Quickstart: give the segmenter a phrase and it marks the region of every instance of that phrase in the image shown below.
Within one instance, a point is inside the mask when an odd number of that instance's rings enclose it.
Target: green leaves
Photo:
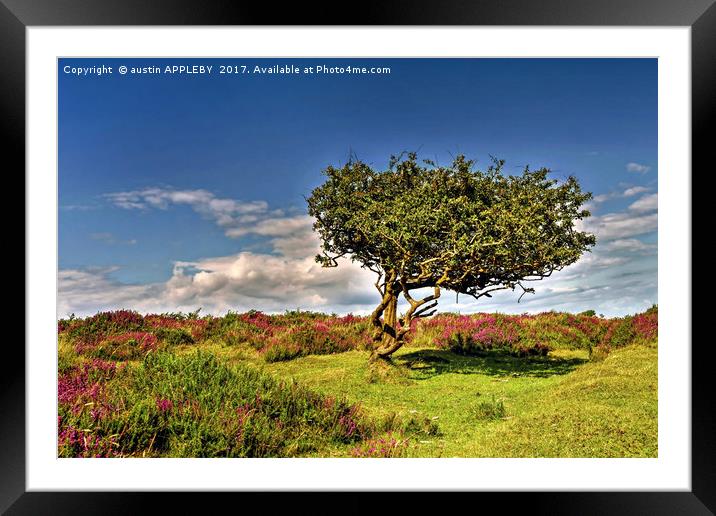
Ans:
[[[503,161],[495,159],[486,172],[473,169],[473,162],[460,155],[448,167],[440,167],[429,161],[420,164],[415,153],[391,157],[389,170],[377,171],[361,161],[353,161],[340,168],[328,167],[324,172],[327,180],[307,198],[309,214],[316,218],[315,228],[322,240],[323,254],[316,258],[324,266],[334,265],[334,257],[347,256],[379,274],[397,273],[397,283],[408,289],[437,285],[477,297],[497,288],[514,288],[521,280],[539,279],[574,262],[596,242],[594,236],[575,230],[574,221],[590,216],[589,212],[580,208],[592,195],[582,191],[575,177],[569,177],[563,183],[548,177],[549,170],[544,168],[533,171],[526,168],[520,176],[507,176],[502,173]]]

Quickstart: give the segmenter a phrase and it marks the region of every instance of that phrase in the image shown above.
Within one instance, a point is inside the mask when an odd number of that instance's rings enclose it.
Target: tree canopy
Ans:
[[[485,171],[475,170],[473,161],[460,155],[448,166],[440,166],[429,160],[419,162],[414,152],[391,157],[387,170],[378,171],[358,160],[352,160],[339,168],[329,166],[324,171],[326,182],[313,190],[307,201],[309,213],[315,218],[314,229],[322,239],[322,253],[315,259],[324,266],[336,266],[338,257],[347,257],[379,275],[376,287],[383,298],[373,314],[377,356],[388,356],[400,347],[413,319],[432,315],[442,288],[479,298],[496,290],[522,288],[524,292],[533,291],[522,282],[541,279],[573,263],[595,243],[595,236],[575,229],[575,222],[591,215],[583,206],[592,194],[582,191],[576,178],[571,176],[562,181],[550,178],[548,169],[530,170],[528,166],[518,175],[503,175],[504,161],[495,159]],[[397,318],[396,304],[401,293],[411,306],[402,318]],[[409,291],[432,286],[434,293],[422,299],[414,299]]]

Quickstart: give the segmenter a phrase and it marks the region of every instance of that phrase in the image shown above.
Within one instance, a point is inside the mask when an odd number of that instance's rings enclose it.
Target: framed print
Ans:
[[[85,4],[6,1],[3,7],[3,100],[9,147],[26,177],[26,344],[3,381],[3,509],[13,513],[106,511],[107,500],[121,513],[146,504],[147,491],[238,492],[264,500],[281,490],[287,506],[316,504],[302,492],[350,491],[355,510],[369,510],[361,491],[456,492],[513,500],[544,513],[706,514],[714,509],[713,425],[705,383],[708,352],[691,338],[691,170],[705,160],[707,115],[713,111],[715,9],[709,1],[680,5],[631,2],[612,8],[584,2],[580,11],[547,5],[480,3],[402,12],[396,4],[364,8],[348,26],[329,12],[267,14],[254,6]]]

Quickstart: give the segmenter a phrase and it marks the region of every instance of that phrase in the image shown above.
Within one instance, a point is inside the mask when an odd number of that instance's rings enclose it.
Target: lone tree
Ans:
[[[473,170],[473,162],[460,155],[446,168],[428,160],[418,162],[415,152],[390,157],[388,170],[378,172],[362,161],[351,160],[341,168],[328,167],[323,171],[327,178],[324,184],[314,189],[307,200],[309,212],[315,219],[313,227],[322,240],[322,253],[315,260],[326,267],[335,267],[339,257],[348,257],[379,275],[375,285],[382,298],[372,314],[374,348],[372,358],[387,358],[402,346],[414,320],[434,314],[442,289],[479,298],[497,290],[521,288],[522,294],[535,291],[521,282],[542,279],[574,262],[595,243],[595,236],[575,230],[575,222],[591,215],[582,206],[592,194],[583,192],[573,176],[562,182],[548,178],[549,169],[530,170],[527,166],[519,176],[502,175],[504,161],[495,159],[486,171]],[[409,305],[403,316],[398,314],[398,298],[402,294]],[[415,289],[433,288],[426,297],[413,296]]]

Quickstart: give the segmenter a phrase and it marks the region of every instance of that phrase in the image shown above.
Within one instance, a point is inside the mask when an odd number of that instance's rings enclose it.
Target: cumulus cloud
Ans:
[[[157,299],[161,293],[159,288],[154,285],[129,285],[120,283],[111,279],[111,273],[117,271],[116,266],[106,268],[90,268],[82,270],[68,269],[60,270],[58,274],[58,316],[65,316],[71,313],[79,315],[88,315],[100,310],[119,308],[131,308],[146,312],[152,299]]]
[[[297,216],[293,217],[270,218],[259,221],[249,226],[233,228],[227,231],[227,236],[234,238],[246,235],[251,233],[264,236],[286,236],[311,227],[313,220],[310,216]]]
[[[606,193],[607,194],[600,194],[593,197],[592,202],[598,204],[614,199],[632,197],[636,195],[650,191],[650,188],[642,186],[633,186],[622,191]]]
[[[656,212],[658,205],[658,194],[654,193],[642,197],[630,205],[627,211],[606,214],[598,216],[593,216],[583,221],[578,221],[577,225],[578,229],[592,233],[597,236],[598,241],[607,241],[626,238],[650,233],[658,229],[658,216]]]
[[[642,197],[630,205],[628,209],[638,212],[647,212],[656,210],[658,207],[658,194],[654,194],[648,195]]]
[[[639,194],[644,193],[650,190],[648,187],[640,186],[634,186],[629,188],[628,188],[623,192],[623,196],[626,197],[631,197]]]
[[[626,164],[626,168],[628,172],[643,174],[647,173],[651,168],[651,167],[641,164],[634,162],[630,162]]]
[[[127,285],[113,279],[112,274],[117,268],[106,268],[83,270],[61,270],[59,276],[59,298],[58,315],[62,316],[71,313],[82,315],[94,313],[99,310],[130,308],[145,312],[191,311],[201,307],[204,313],[224,313],[229,310],[246,311],[253,309],[275,312],[298,308],[311,310],[348,312],[377,303],[373,274],[346,260],[338,268],[323,268],[310,257],[296,258],[244,252],[234,255],[206,259],[193,262],[176,262],[171,276],[167,281],[141,285]]]

